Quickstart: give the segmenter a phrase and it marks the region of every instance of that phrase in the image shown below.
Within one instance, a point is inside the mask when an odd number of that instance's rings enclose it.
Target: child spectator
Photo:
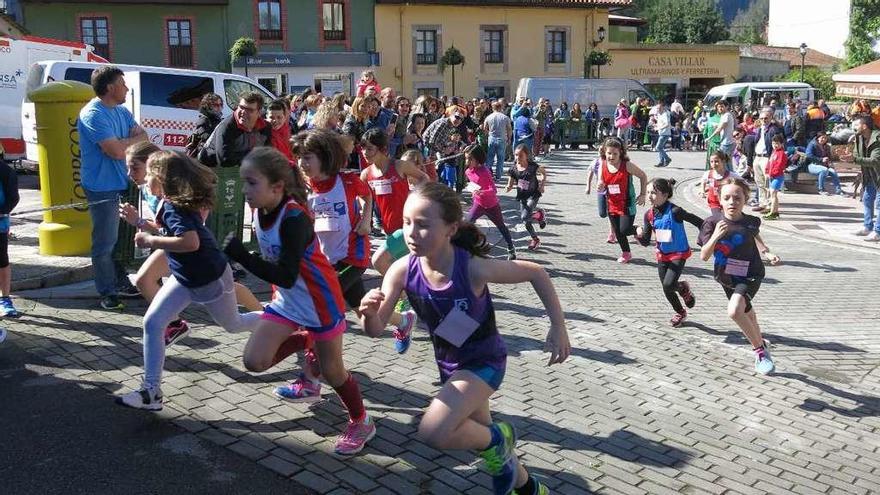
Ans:
[[[766,220],[775,220],[779,218],[778,207],[779,209],[779,193],[782,189],[784,185],[784,175],[788,160],[785,150],[784,143],[785,139],[783,134],[779,133],[773,136],[772,143],[773,151],[765,169],[765,173],[768,178],[770,193],[770,211],[763,218]]]
[[[375,78],[375,73],[371,70],[366,70],[362,72],[361,77],[357,85],[357,97],[365,96],[367,88],[372,88],[374,93],[378,93],[381,91],[381,87]]]

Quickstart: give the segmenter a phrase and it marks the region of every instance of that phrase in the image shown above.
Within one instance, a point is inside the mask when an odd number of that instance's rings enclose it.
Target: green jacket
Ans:
[[[880,186],[880,131],[873,130],[867,142],[861,135],[857,135],[853,152],[854,158],[854,163],[862,167],[863,179],[865,183],[871,183],[876,186]]]

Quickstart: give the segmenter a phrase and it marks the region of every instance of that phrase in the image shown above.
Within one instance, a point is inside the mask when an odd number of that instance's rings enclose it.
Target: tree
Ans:
[[[726,25],[721,14],[716,8],[713,0],[657,0],[656,2],[644,1],[649,28],[647,41],[655,43],[711,44],[728,38],[728,33]]]
[[[248,58],[257,55],[257,46],[255,42],[252,38],[245,37],[241,37],[237,39],[229,50],[232,64],[234,65],[235,61],[243,57],[244,59],[245,76],[248,77]]]
[[[740,9],[732,21],[730,27],[730,39],[736,42],[752,44],[766,44],[766,29],[769,18],[769,4],[770,0],[757,0],[745,9]]]
[[[452,45],[439,60],[438,65],[440,72],[445,72],[446,67],[449,66],[452,68],[452,95],[456,96],[455,81],[455,67],[459,65],[463,66],[466,60],[459,50]]]
[[[875,0],[853,0],[851,9],[849,38],[845,41],[846,55],[845,68],[850,68],[868,63],[878,59],[878,54],[874,51],[873,47],[880,37],[880,3]]]
[[[815,67],[807,67],[804,72],[804,82],[819,90],[819,95],[823,98],[831,98],[835,93],[835,84],[832,78],[832,72],[823,70]],[[778,81],[801,82],[800,66],[792,69],[786,74],[777,78]]]

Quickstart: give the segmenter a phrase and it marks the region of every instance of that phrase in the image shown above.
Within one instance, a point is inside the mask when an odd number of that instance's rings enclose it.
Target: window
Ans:
[[[225,79],[224,82],[225,102],[231,110],[232,109],[236,108],[242,95],[246,93],[254,92],[262,95],[266,105],[276,98],[275,97],[266,93],[266,92],[255,85],[245,81],[230,79]]]
[[[504,32],[501,30],[485,30],[483,39],[484,61],[486,63],[502,63],[504,60],[503,45],[503,38]]]
[[[174,108],[198,110],[202,96],[214,90],[213,78],[208,77],[188,76],[154,72],[140,72],[141,94],[141,104],[146,105]]]
[[[483,86],[483,97],[486,98],[496,99],[505,97],[505,86]]]
[[[553,30],[548,32],[548,63],[566,63],[566,31],[561,31]]]
[[[192,38],[191,21],[183,19],[172,19],[167,21],[169,64],[172,67],[193,67],[193,59]]]
[[[344,15],[343,3],[339,2],[328,2],[323,4],[323,31],[325,40],[345,40]]]
[[[439,88],[416,88],[416,96],[430,96],[438,99],[440,93]]]
[[[437,30],[416,30],[416,63],[419,65],[433,65],[437,64]]]
[[[69,80],[78,81],[87,84],[91,85],[91,77],[93,70],[92,68],[69,68],[65,70],[64,76],[64,80]]]
[[[84,17],[80,19],[81,39],[83,43],[92,45],[96,48],[94,53],[109,60],[109,21],[107,17]]]
[[[278,0],[262,0],[258,2],[259,30],[259,40],[279,41],[283,40],[283,36],[281,24],[281,2]]]

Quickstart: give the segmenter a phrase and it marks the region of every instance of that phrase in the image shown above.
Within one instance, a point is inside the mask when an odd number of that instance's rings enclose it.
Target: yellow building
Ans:
[[[608,31],[608,7],[629,5],[630,0],[376,0],[375,15],[376,31],[376,48],[381,59],[375,73],[380,84],[396,88],[401,94],[413,96],[421,94],[444,95],[511,97],[521,77],[560,76],[583,77],[585,54],[592,50],[605,48],[604,34]],[[437,64],[446,50],[454,45],[464,56],[465,65],[455,67],[455,86],[453,90],[452,67],[440,72]]]

